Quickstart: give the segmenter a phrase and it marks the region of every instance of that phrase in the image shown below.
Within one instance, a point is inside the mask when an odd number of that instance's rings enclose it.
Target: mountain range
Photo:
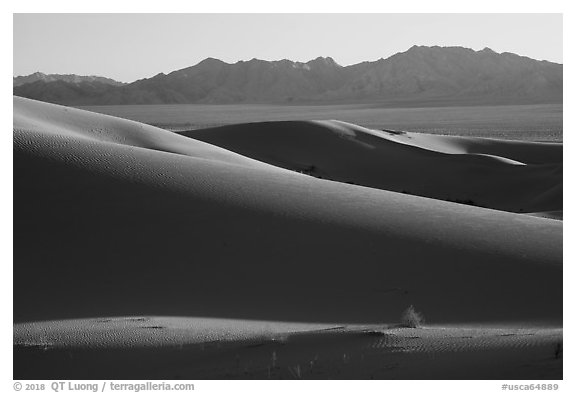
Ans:
[[[72,74],[45,74],[41,72],[36,72],[30,75],[14,77],[13,82],[14,87],[32,83],[39,81],[46,82],[46,83],[58,81],[62,81],[73,84],[79,84],[85,82],[96,82],[116,86],[126,85],[124,83],[105,77],[90,75],[92,76],[83,76]]]
[[[288,60],[270,61],[255,59],[230,64],[214,58],[208,58],[193,66],[166,74],[162,73],[152,77],[125,84],[103,77],[68,75],[47,75],[40,73],[14,78],[13,93],[18,96],[65,105],[180,104],[213,104],[258,103],[288,104],[293,103],[327,103],[380,102],[408,104],[413,103],[474,103],[493,104],[562,103],[563,69],[562,64],[536,60],[511,53],[497,53],[488,48],[478,51],[460,47],[414,46],[408,50],[383,59],[346,66],[339,65],[331,57],[319,57],[305,63]]]

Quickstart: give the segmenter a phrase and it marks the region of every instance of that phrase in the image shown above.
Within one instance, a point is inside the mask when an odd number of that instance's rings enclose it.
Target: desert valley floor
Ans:
[[[562,275],[562,143],[543,143],[379,130],[334,120],[268,121],[175,132],[116,117],[14,96],[14,379],[250,379],[562,379]],[[402,314],[411,304],[427,321],[416,329],[399,324]]]

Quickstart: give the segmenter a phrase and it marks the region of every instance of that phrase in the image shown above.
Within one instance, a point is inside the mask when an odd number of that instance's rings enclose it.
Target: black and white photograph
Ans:
[[[181,382],[179,390],[204,390],[193,381],[250,380],[508,381],[489,390],[562,390],[564,349],[563,190],[563,13],[331,13],[327,7],[324,13],[66,13],[13,12],[12,278],[12,353],[14,385],[27,381],[109,381],[129,380]],[[519,388],[527,380],[540,382],[536,388]],[[75,390],[73,382],[60,391]]]

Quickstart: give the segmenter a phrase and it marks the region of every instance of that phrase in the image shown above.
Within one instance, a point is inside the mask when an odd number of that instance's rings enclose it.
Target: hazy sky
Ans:
[[[267,60],[289,59],[299,61],[307,61],[320,56],[331,56],[340,64],[345,65],[374,60],[404,51],[413,45],[463,46],[478,50],[488,47],[498,52],[508,51],[538,59],[562,63],[562,14],[14,14],[14,76],[40,71],[46,73],[71,73],[83,75],[100,75],[127,82],[191,66],[208,57],[218,58],[227,62],[257,58]]]

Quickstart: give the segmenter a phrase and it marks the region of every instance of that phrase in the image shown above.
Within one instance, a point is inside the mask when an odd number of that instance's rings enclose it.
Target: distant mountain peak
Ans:
[[[314,64],[324,64],[322,65],[341,67],[332,57],[324,57],[320,56],[316,58],[305,63],[309,65]]]
[[[216,58],[210,57],[208,57],[196,64],[198,65],[195,66],[208,66],[215,65],[228,64],[221,60]]]
[[[493,54],[497,54],[497,52],[496,52],[490,48],[488,47],[483,48],[480,52]]]

